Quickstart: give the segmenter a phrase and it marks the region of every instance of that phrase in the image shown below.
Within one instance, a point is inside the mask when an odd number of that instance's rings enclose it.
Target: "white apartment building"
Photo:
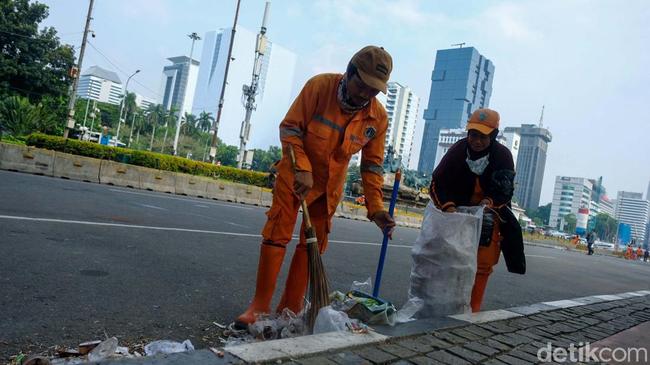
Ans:
[[[650,201],[643,199],[643,194],[639,193],[619,191],[617,196],[616,213],[616,218],[621,223],[629,224],[631,227],[632,238],[636,239],[637,242],[642,242],[646,237],[646,231],[650,213]]]
[[[116,105],[120,104],[123,93],[121,81],[116,73],[102,68],[98,66],[92,66],[85,71],[79,78],[77,93],[78,97]]]
[[[517,166],[517,159],[520,147],[521,137],[516,129],[511,129],[502,131],[502,135],[504,139],[501,143],[505,145],[509,149],[511,153],[513,158],[514,166]]]
[[[163,68],[160,96],[162,96],[161,103],[166,111],[173,107],[177,110],[181,110],[182,114],[191,113],[199,70],[199,62],[193,59],[190,62],[190,58],[186,56],[169,57],[168,60],[173,63]]]
[[[268,41],[266,53],[263,57],[259,80],[259,91],[256,97],[256,110],[252,112],[250,140],[247,147],[265,149],[272,145],[279,145],[279,125],[293,101],[291,96],[297,58],[295,54],[276,43]],[[240,138],[241,124],[245,116],[245,111],[242,101],[242,85],[250,85],[254,64],[257,33],[242,27],[237,27],[232,52],[232,62],[230,63],[221,119],[217,134],[220,139],[229,145],[239,146]],[[204,37],[195,98],[192,107],[193,114],[198,115],[202,112],[210,112],[216,120],[223,81],[232,28],[227,28],[217,31],[207,32]]]
[[[156,100],[149,98],[137,93],[135,93],[135,102],[138,108],[142,110],[146,110],[151,106],[156,104]]]
[[[568,214],[573,214],[577,216],[579,208],[593,208],[591,198],[593,185],[590,179],[578,177],[556,176],[555,185],[549,220],[549,225],[560,229],[564,226],[564,222],[563,218]]]
[[[387,152],[389,146],[393,146],[394,154],[394,158],[401,158],[403,166],[409,166],[413,146],[416,123],[419,107],[419,97],[415,95],[409,87],[404,86],[397,82],[389,82],[388,87],[387,94],[380,93],[376,96],[379,101],[386,109],[388,120],[388,126],[385,143],[385,149]]]

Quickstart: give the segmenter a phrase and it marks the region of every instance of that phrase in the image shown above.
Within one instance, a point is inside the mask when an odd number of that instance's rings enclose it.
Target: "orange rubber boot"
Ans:
[[[473,312],[479,312],[480,310],[484,295],[488,280],[490,274],[486,274],[476,273],[474,285],[472,289],[471,298],[470,304]]]
[[[287,308],[296,314],[297,314],[303,309],[304,297],[308,284],[309,279],[308,264],[307,249],[305,245],[298,245],[295,250],[282,297],[276,309],[276,313],[281,313],[283,309]]]
[[[241,328],[246,328],[248,324],[254,323],[256,319],[256,314],[270,313],[270,306],[276,284],[278,274],[279,274],[285,254],[286,248],[278,246],[266,244],[261,244],[260,255],[258,267],[255,295],[247,310],[236,319],[235,326]]]

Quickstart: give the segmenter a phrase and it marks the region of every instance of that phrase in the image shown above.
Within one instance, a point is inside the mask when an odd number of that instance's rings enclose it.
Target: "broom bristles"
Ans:
[[[325,270],[322,261],[316,237],[312,227],[310,227],[305,232],[307,246],[309,277],[309,288],[308,299],[311,304],[306,314],[308,328],[313,332],[315,321],[320,309],[329,305],[329,285]]]

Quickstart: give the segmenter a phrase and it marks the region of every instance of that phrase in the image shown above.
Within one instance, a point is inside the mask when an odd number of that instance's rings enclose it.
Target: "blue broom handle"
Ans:
[[[374,286],[373,291],[373,296],[378,298],[379,291],[382,275],[387,249],[389,239],[388,234],[389,228],[385,227],[383,234],[383,238],[379,261],[376,273]],[[389,215],[393,218],[401,177],[401,169],[398,169],[395,175],[395,179],[392,192],[389,208]]]

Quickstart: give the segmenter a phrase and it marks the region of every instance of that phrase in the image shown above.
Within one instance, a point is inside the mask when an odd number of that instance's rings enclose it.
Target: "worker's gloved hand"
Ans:
[[[494,227],[494,219],[495,219],[494,215],[490,209],[485,209],[483,215],[482,225],[481,230],[479,245],[486,247],[490,245],[492,234]]]
[[[306,196],[311,189],[313,185],[313,180],[312,173],[307,171],[296,171],[294,179],[294,191],[301,199],[305,199]]]
[[[387,211],[377,211],[373,216],[372,219],[375,223],[383,232],[387,229],[387,236],[392,240],[392,234],[396,225],[394,220]]]

